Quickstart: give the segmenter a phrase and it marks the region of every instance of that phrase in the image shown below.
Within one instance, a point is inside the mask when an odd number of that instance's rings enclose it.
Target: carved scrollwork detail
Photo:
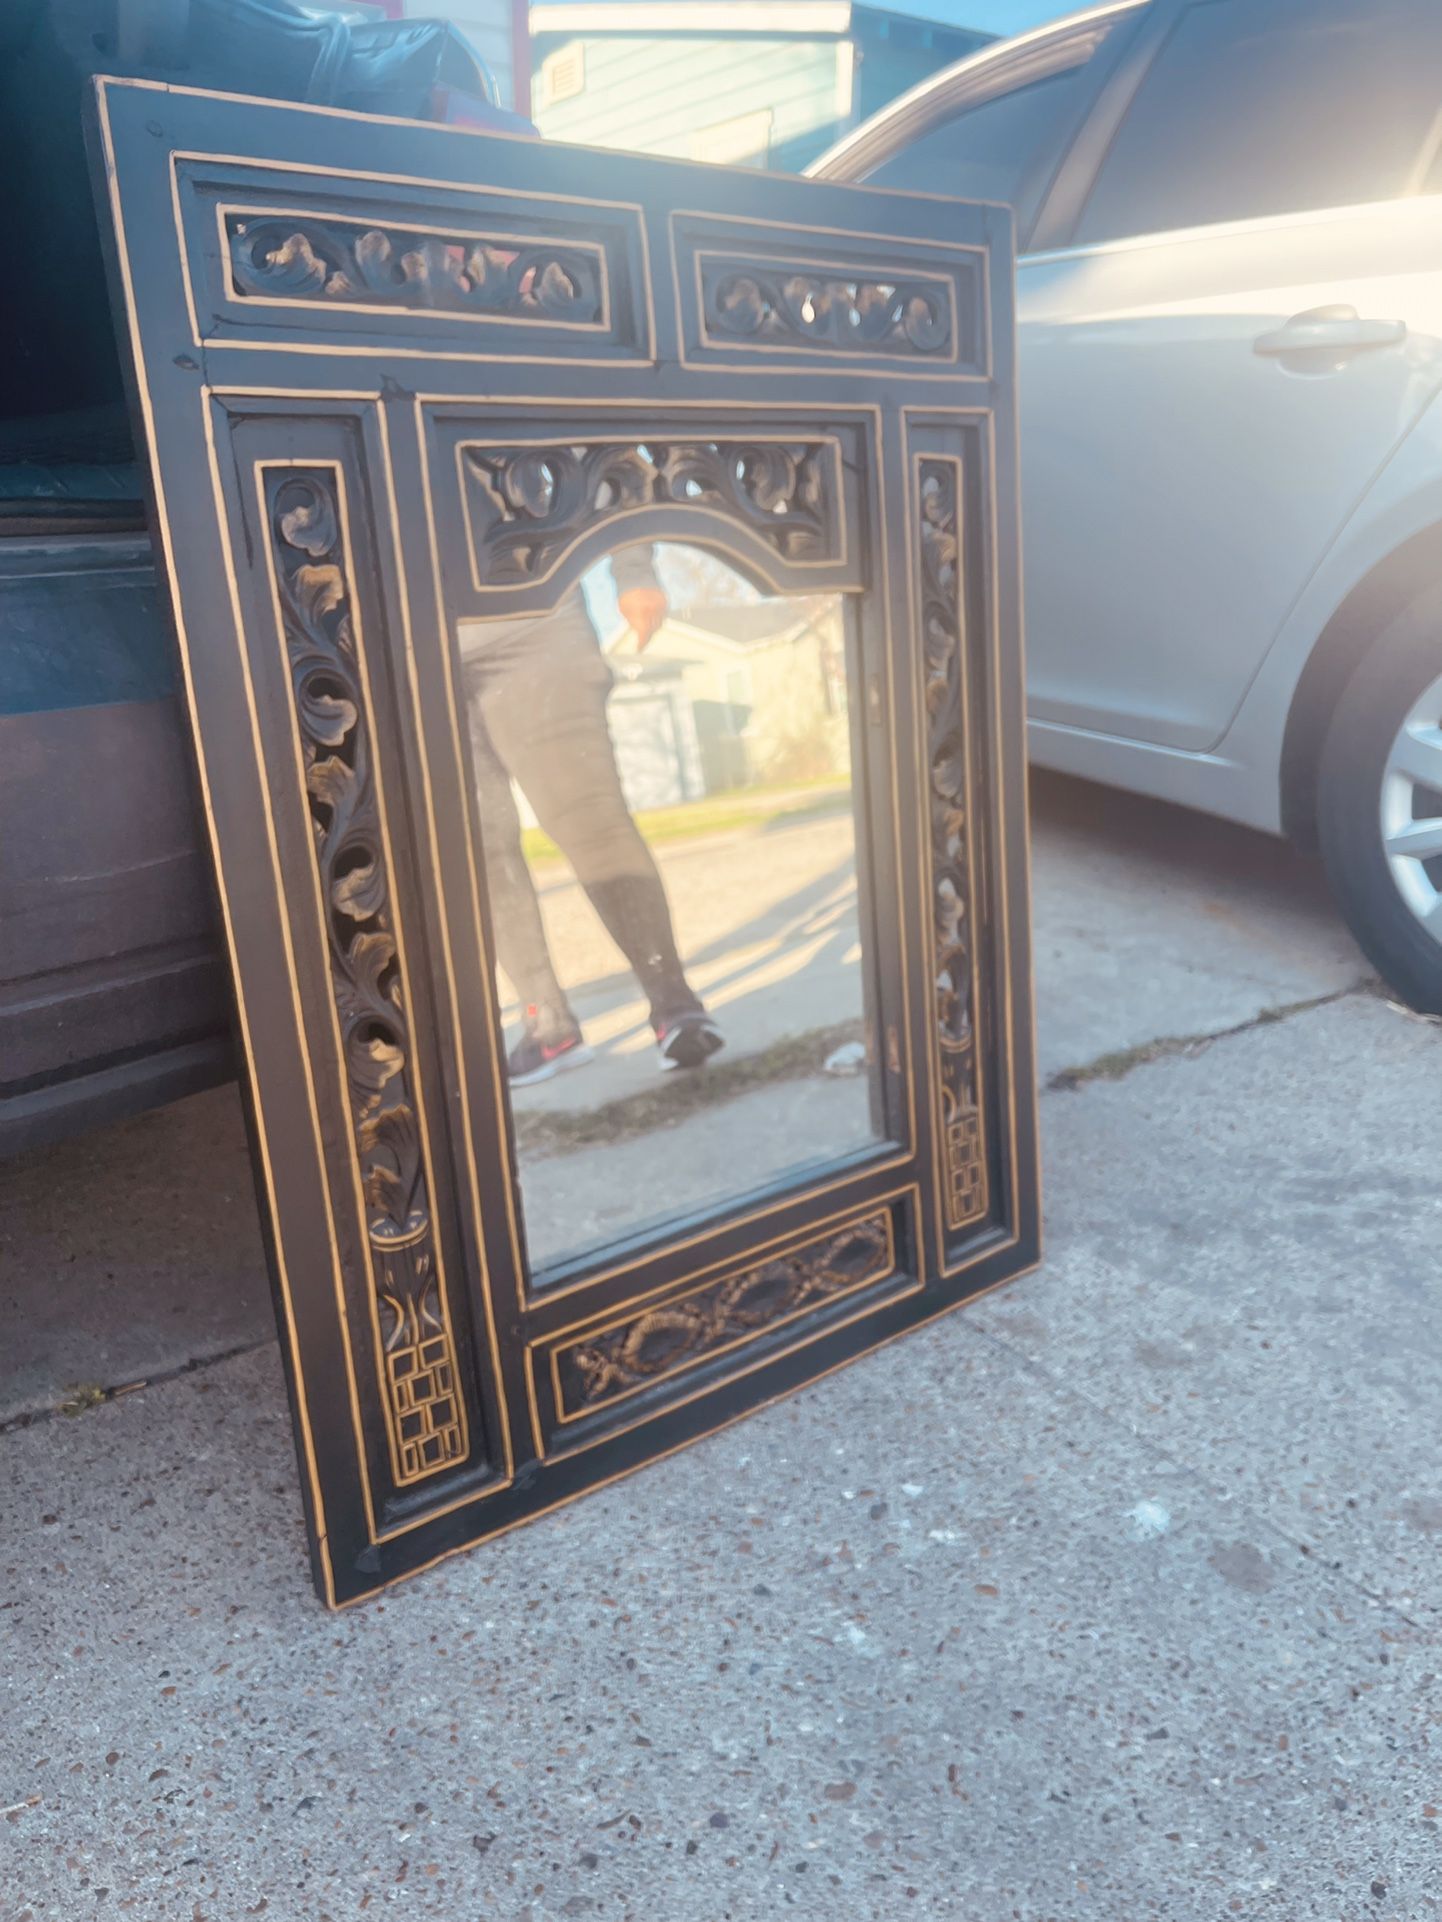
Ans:
[[[577,243],[553,243],[458,234],[449,237],[398,226],[367,225],[306,215],[278,217],[229,214],[225,221],[233,288],[238,297],[364,306],[579,325],[599,325],[604,307],[605,266],[602,249]]]
[[[758,264],[703,258],[701,268],[704,325],[708,337],[767,345],[784,345],[831,352],[883,353],[933,358],[948,355],[954,340],[952,289],[946,280],[920,277],[864,278],[801,270],[768,271]]]
[[[302,754],[314,855],[324,906],[330,975],[338,1018],[381,1340],[380,1375],[396,1481],[407,1484],[465,1458],[466,1434],[453,1338],[447,1322],[415,1095],[411,1037],[372,758],[371,727],[353,617],[353,594],[333,468],[266,468],[266,499],[296,723]]]
[[[583,534],[628,511],[656,504],[710,508],[739,523],[789,561],[822,561],[840,557],[838,480],[834,442],[757,442],[708,440],[660,444],[625,441],[586,445],[464,447],[465,470],[473,484],[469,506],[478,575],[481,585],[511,584],[544,578],[562,553]]]
[[[561,1351],[557,1358],[563,1405],[567,1413],[585,1412],[638,1388],[648,1386],[815,1307],[858,1290],[893,1273],[895,1262],[890,1215],[884,1210],[767,1261],[756,1264],[652,1308]]]
[[[953,458],[921,461],[918,490],[920,595],[929,768],[929,836],[933,923],[934,1024],[941,1092],[947,1226],[958,1229],[985,1212],[988,1200],[974,988],[976,929],[976,895],[968,833],[971,790],[963,654],[959,520],[960,466]]]

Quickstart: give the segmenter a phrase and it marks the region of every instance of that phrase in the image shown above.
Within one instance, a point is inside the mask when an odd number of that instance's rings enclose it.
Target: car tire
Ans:
[[[1441,586],[1410,605],[1384,630],[1357,667],[1338,701],[1321,754],[1317,795],[1319,844],[1331,888],[1354,938],[1389,986],[1413,1009],[1442,1015],[1442,590]]]

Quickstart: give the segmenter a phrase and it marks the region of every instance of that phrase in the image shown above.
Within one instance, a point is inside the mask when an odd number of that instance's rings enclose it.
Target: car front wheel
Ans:
[[[1414,1009],[1442,1014],[1442,588],[1405,610],[1381,635],[1355,671],[1339,702],[1324,745],[1319,776],[1318,822],[1321,851],[1333,891],[1356,941],[1390,986]]]

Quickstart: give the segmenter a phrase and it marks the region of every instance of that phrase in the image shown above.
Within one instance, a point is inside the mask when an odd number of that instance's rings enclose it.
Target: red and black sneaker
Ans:
[[[656,1039],[660,1057],[659,1065],[662,1071],[698,1068],[725,1045],[723,1036],[717,1024],[705,1012],[697,1011],[684,1014],[655,1024]]]
[[[572,1020],[568,1027],[556,1027],[548,1022],[544,1036],[537,1008],[528,1006],[522,1035],[509,1054],[507,1066],[509,1083],[513,1087],[521,1087],[541,1082],[558,1074],[584,1065],[593,1059],[593,1051],[585,1041],[580,1026]]]

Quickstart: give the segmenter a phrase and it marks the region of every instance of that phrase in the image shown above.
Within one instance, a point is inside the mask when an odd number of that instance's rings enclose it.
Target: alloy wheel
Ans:
[[[1414,703],[1397,732],[1387,758],[1381,786],[1380,825],[1386,859],[1400,897],[1433,938],[1442,944],[1442,678],[1440,674]]]

